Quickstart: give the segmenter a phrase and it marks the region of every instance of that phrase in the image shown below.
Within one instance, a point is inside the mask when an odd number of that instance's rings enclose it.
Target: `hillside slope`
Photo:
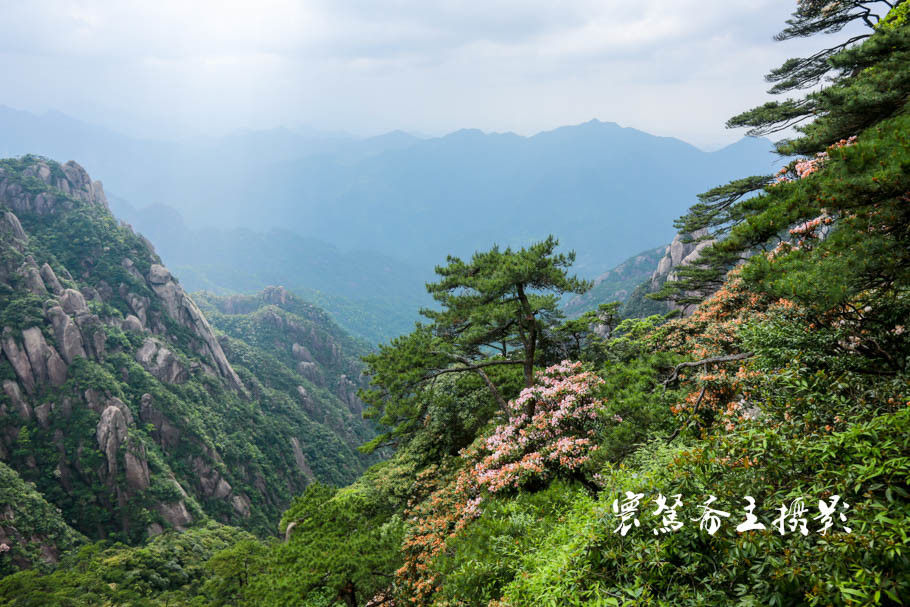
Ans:
[[[343,484],[355,479],[368,461],[354,450],[371,433],[347,391],[317,387],[295,369],[288,369],[262,347],[218,337],[200,309],[163,265],[149,242],[117,222],[108,210],[104,190],[74,161],[63,165],[36,157],[0,160],[0,384],[0,459],[61,513],[61,521],[88,537],[136,541],[170,527],[180,529],[209,517],[260,532],[273,532],[276,519],[292,498],[314,479]],[[333,353],[331,369],[322,369],[322,358],[314,363],[315,372],[335,378],[335,368],[354,375],[361,348],[323,315],[311,313],[311,329]],[[31,561],[36,554],[23,543],[10,544],[13,557]],[[3,523],[3,535],[10,538],[25,532]],[[283,383],[271,378],[283,374]]]

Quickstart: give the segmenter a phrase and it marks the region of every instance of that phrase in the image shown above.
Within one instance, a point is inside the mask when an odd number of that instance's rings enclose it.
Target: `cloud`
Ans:
[[[375,132],[397,128],[439,133],[465,127],[528,132],[596,117],[703,142],[732,138],[721,129],[726,114],[763,102],[762,74],[788,57],[818,46],[815,40],[783,44],[770,41],[794,7],[793,0],[638,0],[568,0],[561,2],[534,0],[257,0],[159,0],[155,2],[83,0],[6,1],[0,29],[0,66],[7,79],[0,102],[26,109],[55,108],[132,132],[185,133],[305,123],[328,128]]]

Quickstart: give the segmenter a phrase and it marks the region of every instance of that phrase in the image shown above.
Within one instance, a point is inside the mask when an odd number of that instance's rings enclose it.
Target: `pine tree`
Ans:
[[[371,389],[361,391],[360,397],[369,405],[365,415],[379,418],[380,424],[393,429],[366,445],[367,451],[397,436],[407,434],[424,416],[432,391],[426,388],[440,375],[472,373],[482,379],[502,411],[506,411],[506,400],[489,372],[497,368],[518,367],[522,369],[524,387],[530,387],[534,380],[534,367],[540,353],[540,342],[545,330],[562,320],[558,305],[559,296],[567,292],[584,293],[591,284],[567,273],[575,258],[574,252],[563,254],[554,252],[559,243],[552,235],[545,240],[516,251],[495,246],[489,251],[475,253],[469,263],[450,255],[445,266],[438,266],[435,271],[441,278],[439,282],[426,284],[428,291],[440,305],[440,309],[424,309],[420,312],[430,320],[429,324],[419,324],[411,334],[397,338],[374,354],[364,358],[371,376]]]

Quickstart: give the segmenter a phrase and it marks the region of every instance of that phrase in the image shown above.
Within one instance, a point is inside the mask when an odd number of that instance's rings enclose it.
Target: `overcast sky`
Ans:
[[[725,118],[766,100],[764,74],[790,56],[802,55],[822,42],[816,39],[778,43],[771,40],[795,7],[795,0],[374,0],[0,0],[0,104],[36,112],[53,109],[130,134],[168,138],[286,125],[371,135],[397,128],[433,136],[466,127],[526,134],[597,118],[710,147],[739,138],[743,132],[724,130]]]

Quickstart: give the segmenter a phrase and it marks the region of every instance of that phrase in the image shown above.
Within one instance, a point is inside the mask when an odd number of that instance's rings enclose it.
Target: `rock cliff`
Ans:
[[[278,361],[262,350],[259,365],[240,358],[241,374],[234,368],[209,320],[159,259],[150,243],[111,216],[102,186],[73,161],[64,164],[29,156],[0,163],[0,460],[47,499],[79,534],[135,541],[169,527],[182,528],[209,517],[255,529],[274,530],[274,520],[292,496],[314,478],[341,484],[353,480],[366,461],[353,449],[370,434],[366,424],[351,412],[360,410],[352,384],[344,382],[341,348],[314,321],[302,327],[295,355],[313,368],[292,368],[288,385],[260,380],[286,370]],[[40,553],[10,539],[16,558],[25,563]],[[21,537],[17,529],[0,515],[0,537]],[[280,315],[262,326],[297,333]],[[334,367],[324,353],[334,350]],[[250,347],[236,342],[231,351]]]

